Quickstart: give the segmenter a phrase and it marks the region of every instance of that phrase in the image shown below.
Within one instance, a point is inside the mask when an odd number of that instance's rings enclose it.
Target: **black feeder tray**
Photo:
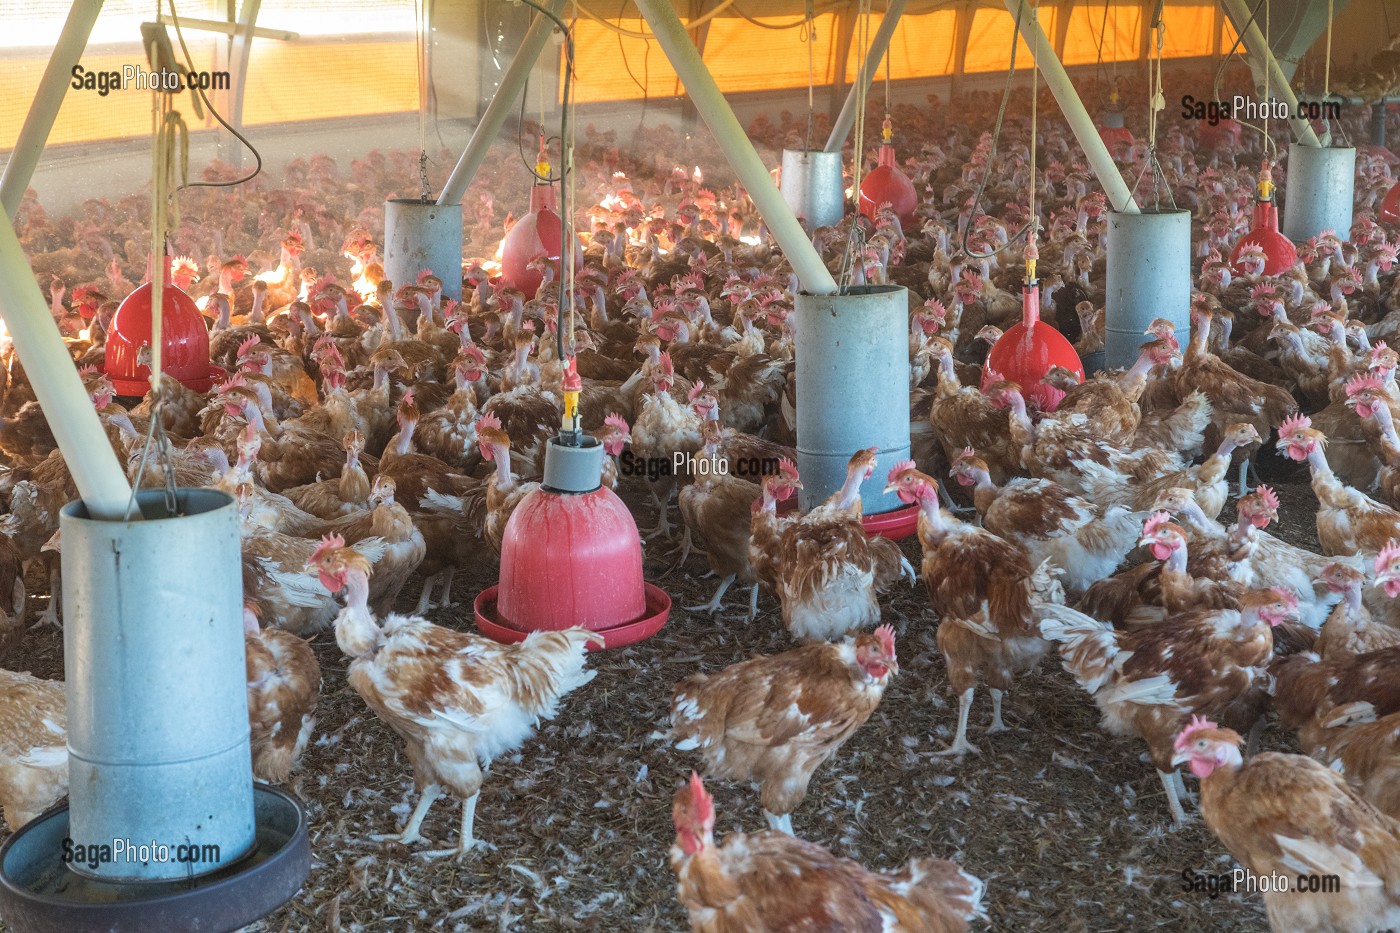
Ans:
[[[255,845],[250,854],[217,871],[193,879],[158,882],[115,882],[94,880],[71,871],[61,860],[63,839],[68,836],[69,812],[67,804],[46,812],[10,837],[0,848],[0,916],[11,933],[230,933],[267,915],[296,895],[308,873],[311,861],[307,820],[299,802],[285,791],[258,783],[254,788]]]

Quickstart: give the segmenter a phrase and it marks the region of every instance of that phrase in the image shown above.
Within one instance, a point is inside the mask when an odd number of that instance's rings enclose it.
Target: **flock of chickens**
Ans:
[[[257,778],[288,781],[314,731],[321,675],[310,641],[332,631],[355,692],[403,741],[421,796],[405,827],[383,837],[410,846],[439,796],[461,803],[457,842],[431,856],[467,853],[484,772],[593,677],[584,661],[597,637],[578,628],[507,645],[428,621],[425,612],[463,602],[453,577],[495,565],[512,510],[538,486],[546,442],[559,429],[565,362],[555,350],[559,328],[577,355],[584,428],[605,442],[609,486],[651,495],[658,538],[675,538],[680,562],[701,551],[719,587],[698,613],[718,614],[731,584],[747,587],[749,620],[771,593],[795,647],[680,680],[669,712],[678,761],[698,769],[675,795],[672,864],[695,931],[960,930],[985,913],[982,881],[948,861],[919,858],[896,872],[871,872],[791,833],[811,777],[868,720],[899,667],[897,641],[918,619],[881,620],[881,594],[923,578],[959,719],[948,756],[979,753],[969,736],[977,685],[992,697],[988,735],[1003,731],[1002,698],[1051,653],[1100,707],[1105,730],[1141,739],[1165,791],[1164,819],[1187,820],[1183,763],[1201,780],[1200,813],[1233,856],[1255,873],[1340,875],[1341,893],[1265,895],[1275,931],[1400,928],[1400,436],[1397,242],[1372,216],[1400,161],[1377,148],[1359,153],[1355,226],[1301,243],[1295,267],[1268,277],[1260,254],[1224,259],[1247,225],[1260,152],[1206,152],[1180,127],[1162,132],[1157,155],[1177,203],[1193,210],[1198,247],[1190,334],[1155,320],[1134,366],[1080,383],[1061,369],[1034,387],[980,376],[986,345],[1019,319],[1030,121],[1016,104],[994,146],[981,94],[895,110],[907,170],[924,193],[915,226],[882,209],[866,227],[857,275],[908,288],[912,459],[874,477],[875,449],[853,451],[845,485],[806,515],[787,509],[802,480],[794,466],[793,299],[798,284],[743,193],[663,160],[675,137],[654,130],[638,157],[591,130],[579,158],[586,247],[571,311],[547,262],[534,297],[500,282],[490,253],[502,230],[491,197],[479,194],[458,303],[426,269],[411,283],[385,281],[377,249],[379,197],[414,166],[408,154],[372,152],[345,176],[324,156],[289,165],[283,186],[188,192],[173,247],[208,260],[173,259],[172,274],[210,318],[212,359],[229,374],[205,394],[167,378],[148,398],[123,406],[102,371],[105,329],[141,267],[141,198],[91,202],[61,221],[26,199],[16,224],[114,448],[135,483],[217,487],[237,498],[242,524],[249,713]],[[17,359],[7,350],[0,418],[5,514],[0,535],[0,659],[26,635],[26,567],[43,563],[51,596],[39,623],[60,624],[57,512],[77,492]],[[1105,204],[1063,124],[1043,119],[1038,170],[1042,315],[1089,353],[1102,348]],[[67,793],[63,684],[0,669],[0,805],[14,830]],[[1278,495],[1248,475],[1265,444],[1310,467],[1321,555],[1286,543],[1265,529],[1281,517]],[[862,529],[860,490],[872,482],[917,508],[921,563]],[[618,469],[620,456],[669,458],[679,450],[716,462],[758,457],[779,467],[756,483],[717,469],[650,480]],[[705,779],[755,784],[769,829],[716,841],[713,804]],[[1306,754],[1254,753],[1271,709]],[[851,236],[850,218],[812,236],[835,271]],[[757,142],[782,145],[800,129],[790,116],[751,128]],[[141,456],[154,417],[170,441]],[[395,613],[415,578],[421,594],[412,613]],[[1236,519],[1221,523],[1238,467]],[[1131,174],[1147,153],[1139,144],[1124,153]]]

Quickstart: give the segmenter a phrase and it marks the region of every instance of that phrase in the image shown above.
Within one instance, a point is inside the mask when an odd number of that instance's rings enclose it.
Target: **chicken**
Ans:
[[[821,505],[785,524],[778,542],[776,584],[784,624],[794,636],[803,639],[833,639],[880,621],[880,607],[875,593],[876,556],[861,522],[860,486],[873,473],[877,449],[871,448],[854,453],[848,464],[846,482]]]
[[[244,620],[248,701],[254,778],[271,783],[283,783],[297,766],[312,734],[321,685],[321,671],[314,652],[306,641],[288,632],[275,629],[262,630],[258,620],[256,606],[245,605]]]
[[[4,658],[8,650],[16,644],[22,636],[25,627],[27,606],[27,593],[24,581],[24,568],[22,560],[14,544],[7,534],[0,533],[0,659]]]
[[[750,587],[749,620],[753,619],[757,611],[758,583],[749,557],[751,537],[748,519],[753,504],[760,499],[761,491],[757,484],[722,472],[724,467],[719,455],[721,424],[716,419],[702,422],[703,447],[697,459],[694,481],[679,490],[678,505],[687,531],[699,540],[711,569],[721,580],[709,604],[686,607],[687,611],[703,611],[713,614],[720,610],[723,595],[736,579],[741,585]],[[795,470],[790,461],[786,461],[788,467]]]
[[[669,353],[661,353],[661,366],[652,375],[653,392],[647,395],[633,424],[631,446],[634,457],[645,461],[649,459],[668,461],[677,453],[693,453],[699,450],[702,442],[700,431],[703,418],[691,408],[680,404],[670,393],[674,375]],[[659,519],[654,533],[668,536],[670,532],[668,513],[669,500],[674,484],[671,476],[663,475],[659,494],[652,486],[648,487],[659,506]],[[693,401],[704,392],[703,384],[691,387],[688,400]]]
[[[993,717],[988,734],[1007,730],[1001,716],[1002,698],[1016,675],[1033,669],[1050,647],[1034,626],[1034,608],[1050,601],[1063,601],[1063,590],[1046,562],[1033,571],[1023,550],[990,532],[962,522],[940,509],[935,481],[906,461],[897,465],[889,472],[886,491],[897,493],[902,502],[919,504],[918,534],[923,550],[922,573],[933,608],[939,617],[936,644],[947,662],[949,686],[959,699],[959,720],[954,742],[939,755],[960,755],[980,751],[967,740],[968,720],[977,680],[985,678],[993,701]]]
[[[1248,729],[1258,720],[1265,696],[1255,683],[1262,678],[1273,649],[1272,627],[1296,614],[1297,598],[1285,590],[1253,590],[1242,596],[1239,610],[1199,611],[1177,614],[1149,628],[1123,633],[1070,608],[1054,605],[1043,606],[1039,631],[1057,644],[1064,667],[1094,699],[1101,712],[1103,727],[1112,734],[1143,738],[1162,784],[1176,826],[1186,821],[1180,801],[1185,789],[1172,761],[1174,738],[1190,714],[1231,715]]]
[[[1319,543],[1324,554],[1330,556],[1355,554],[1362,551],[1378,553],[1391,538],[1400,538],[1400,512],[1378,502],[1361,492],[1341,482],[1330,469],[1323,449],[1325,440],[1321,432],[1313,429],[1308,416],[1296,415],[1279,426],[1278,448],[1294,461],[1308,461],[1311,470],[1313,490],[1321,504],[1316,517]]]
[[[937,394],[929,409],[929,422],[948,462],[952,462],[963,448],[970,447],[978,451],[988,464],[992,481],[999,485],[1022,470],[1020,447],[1013,443],[1007,428],[1007,417],[975,386],[964,387],[959,381],[955,370],[951,344],[946,339],[935,337],[931,342],[940,372]]]
[[[764,477],[761,486],[761,498],[751,505],[749,560],[758,583],[776,594],[778,587],[779,551],[784,530],[795,520],[790,516],[778,516],[776,504],[791,498],[802,487],[795,465],[790,462],[781,467],[779,474]]]
[[[25,673],[0,669],[0,809],[11,831],[16,831],[60,800],[68,792],[68,751],[66,739],[66,695],[64,682],[42,680]]]
[[[372,485],[359,459],[364,449],[364,437],[359,431],[352,431],[344,437],[346,460],[339,476],[285,490],[285,496],[299,508],[322,519],[332,519],[351,514],[367,507]]]
[[[1400,645],[1400,629],[1375,619],[1363,601],[1363,588],[1367,580],[1363,572],[1345,563],[1335,561],[1325,566],[1318,582],[1342,597],[1320,628],[1314,649],[1324,660],[1340,659]],[[1383,588],[1388,584],[1400,591],[1400,549],[1391,542],[1376,558],[1377,586]]]
[[[483,459],[494,464],[495,472],[486,481],[486,510],[483,528],[483,535],[492,548],[499,554],[507,525],[515,509],[526,496],[541,487],[539,482],[521,483],[511,471],[511,440],[494,414],[487,412],[477,418],[476,437]]]
[[[771,657],[757,656],[712,675],[694,674],[677,684],[671,710],[672,733],[680,751],[699,750],[709,775],[757,783],[768,827],[792,834],[791,813],[802,803],[813,772],[835,754],[876,709],[891,677],[898,672],[893,629],[882,625],[873,633],[860,633],[839,643],[811,643]]]
[[[1244,867],[1258,876],[1282,876],[1289,888],[1264,894],[1267,915],[1273,933],[1366,933],[1400,926],[1400,823],[1370,805],[1340,776],[1309,757],[1267,752],[1244,762],[1240,753],[1241,735],[1198,716],[1174,739],[1172,765],[1186,764],[1201,781],[1200,807],[1207,826]],[[1316,893],[1296,886],[1299,875],[1334,876],[1338,887]]]
[[[672,804],[677,836],[669,857],[678,881],[678,897],[688,912],[692,933],[789,933],[827,931],[846,933],[964,933],[970,920],[986,918],[981,906],[986,884],[947,861],[916,858],[898,872],[871,872],[852,861],[837,858],[821,847],[777,831],[730,835],[720,847],[713,838],[714,805],[699,776],[692,773],[689,784],[679,789]]]
[[[388,615],[382,627],[368,609],[370,562],[330,537],[319,545],[307,564],[329,591],[347,590],[346,606],[335,619],[336,643],[349,660],[348,681],[378,717],[404,740],[421,798],[401,834],[383,837],[407,845],[420,840],[420,828],[433,802],[446,791],[462,799],[460,831],[456,847],[424,853],[429,856],[462,855],[475,846],[474,815],[484,770],[496,758],[521,746],[541,719],[552,719],[563,696],[592,680],[594,673],[584,669],[586,647],[603,644],[601,636],[581,628],[532,633],[520,644],[501,644],[490,639],[441,627],[415,616]]]
[[[306,636],[325,629],[334,619],[339,608],[336,602],[306,569],[306,563],[317,543],[308,539],[271,532],[251,527],[245,518],[242,525],[242,558],[247,581],[252,585],[245,587],[245,598],[252,599],[258,606],[260,617],[272,625],[298,635]],[[372,564],[383,558],[386,546],[382,539],[368,537],[351,546]],[[240,496],[240,511],[246,512],[247,492]]]
[[[1057,414],[1081,413],[1087,420],[1088,426],[1098,435],[1115,444],[1129,444],[1133,439],[1142,418],[1138,403],[1147,384],[1149,376],[1154,367],[1169,365],[1176,356],[1176,348],[1167,342],[1159,340],[1144,344],[1134,365],[1122,373],[1114,375],[1101,374],[1069,389],[1055,410]]]
[[[1346,722],[1374,719],[1400,712],[1400,683],[1395,676],[1396,664],[1400,662],[1400,646],[1393,646],[1357,655],[1323,659],[1313,652],[1301,652],[1275,661],[1272,665],[1274,706],[1283,725],[1297,732],[1300,746],[1310,754],[1327,746],[1338,730],[1344,728]]]
[[[1253,424],[1238,422],[1227,427],[1215,452],[1201,464],[1144,482],[1131,480],[1124,483],[1117,474],[1094,463],[1084,463],[1080,469],[1087,473],[1088,498],[1101,505],[1116,504],[1141,512],[1151,509],[1157,497],[1170,488],[1189,488],[1204,514],[1213,519],[1218,518],[1228,496],[1228,473],[1235,450],[1258,444],[1261,439]]]
[[[1165,474],[1183,469],[1185,465],[1175,451],[1156,449],[1125,449],[1108,443],[1094,432],[1083,415],[1071,414],[1061,418],[1046,415],[1037,423],[1030,418],[1022,392],[1014,382],[998,381],[988,386],[986,391],[993,403],[1008,408],[1008,425],[1012,442],[1020,446],[1021,462],[1032,475],[1054,480],[1076,493],[1092,495],[1091,478],[1085,471],[1085,465],[1096,464],[1127,480],[1149,481]]]
[[[1015,478],[999,489],[992,482],[987,464],[968,447],[954,461],[950,475],[961,484],[974,486],[974,499],[986,530],[1024,549],[1033,567],[1049,558],[1063,573],[1061,580],[1068,596],[1076,598],[1093,584],[1112,575],[1136,544],[1141,521],[1134,513],[1115,505],[1103,509],[1050,480]]]

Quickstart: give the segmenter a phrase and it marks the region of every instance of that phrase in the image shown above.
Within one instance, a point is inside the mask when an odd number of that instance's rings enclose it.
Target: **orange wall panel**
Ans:
[[[1068,66],[1117,61],[1137,61],[1140,53],[1141,12],[1139,7],[1120,4],[1091,3],[1086,5],[1077,4],[1072,7],[1061,62]]]
[[[719,16],[710,21],[702,57],[724,93],[807,86],[809,74],[809,45],[803,40],[804,28],[766,29],[740,18]],[[814,84],[828,84],[834,67],[836,17],[833,13],[814,17],[810,52]],[[771,25],[787,25],[795,20],[790,17],[754,17],[757,21]]]
[[[903,16],[891,40],[888,58],[891,79],[896,80],[911,78],[949,75],[953,72],[957,13],[950,9],[927,14]],[[853,36],[852,47],[847,65],[845,81],[849,84],[856,80],[861,52],[855,47],[859,40]],[[872,37],[882,21],[882,17],[872,16],[869,31]],[[877,80],[885,75],[883,64],[877,75]]]
[[[575,23],[575,74],[573,92],[578,103],[678,96],[681,92],[679,81],[665,54],[653,40],[622,36],[591,20],[581,19]],[[612,22],[629,31],[649,32],[644,19],[623,17]],[[560,49],[561,76],[565,56]]]
[[[1004,9],[981,8],[974,12],[965,59],[965,72],[970,73],[1001,71],[1008,67],[1012,37],[1016,30],[1014,18]],[[1053,40],[1058,8],[1040,8],[1038,16],[1039,22],[1048,39]],[[1017,37],[1016,63],[1018,70],[1031,66],[1033,59],[1029,48],[1021,38]]]
[[[250,125],[418,110],[416,50],[413,38],[384,41],[254,42],[243,108],[244,124]]]

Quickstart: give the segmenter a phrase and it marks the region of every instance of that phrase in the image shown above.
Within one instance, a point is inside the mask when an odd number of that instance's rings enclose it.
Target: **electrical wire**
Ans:
[[[638,80],[630,65],[622,35],[619,32],[616,36],[620,58],[629,77],[642,93],[642,107],[637,128],[635,132],[639,133],[643,127],[649,103],[649,55],[651,48],[651,43],[649,39],[644,39],[643,80]],[[621,0],[617,19],[621,20],[630,0]]]
[[[1004,117],[1012,89],[1015,72],[1016,54],[1020,31],[1021,17],[1025,7],[1025,0],[1021,0],[1017,12],[1015,27],[1013,31],[1007,80],[995,123],[985,166],[960,243],[961,252],[969,258],[979,260],[992,258],[1016,243],[1031,230],[1031,221],[999,247],[985,254],[970,252],[968,246],[971,231],[988,181],[992,173]]]
[[[648,39],[654,38],[653,33],[630,30],[626,30],[619,26],[581,6],[576,5],[577,11],[587,18],[618,34],[633,38]],[[712,10],[686,23],[685,28],[690,30],[702,25],[733,5],[738,0],[725,0]],[[528,0],[520,0],[537,9],[536,5]]]
[[[732,11],[739,17],[757,27],[772,30],[785,30],[803,27],[808,21],[809,16],[813,17],[847,5],[846,0],[837,0],[837,2],[828,3],[818,8],[809,5],[810,12],[802,19],[795,22],[779,24],[765,23],[744,12],[735,6]]]
[[[226,121],[212,105],[197,81],[193,89],[197,93],[210,114],[251,152],[255,160],[255,165],[252,171],[245,177],[229,181],[203,182],[192,182],[186,181],[177,188],[177,192],[188,188],[207,187],[211,188],[234,187],[250,182],[261,173],[263,165],[262,157],[254,145],[241,133]],[[184,53],[188,70],[194,73],[194,62],[184,39],[175,7],[174,0],[167,0],[170,8],[172,22],[181,48]],[[246,80],[246,75],[240,75],[241,80]]]

